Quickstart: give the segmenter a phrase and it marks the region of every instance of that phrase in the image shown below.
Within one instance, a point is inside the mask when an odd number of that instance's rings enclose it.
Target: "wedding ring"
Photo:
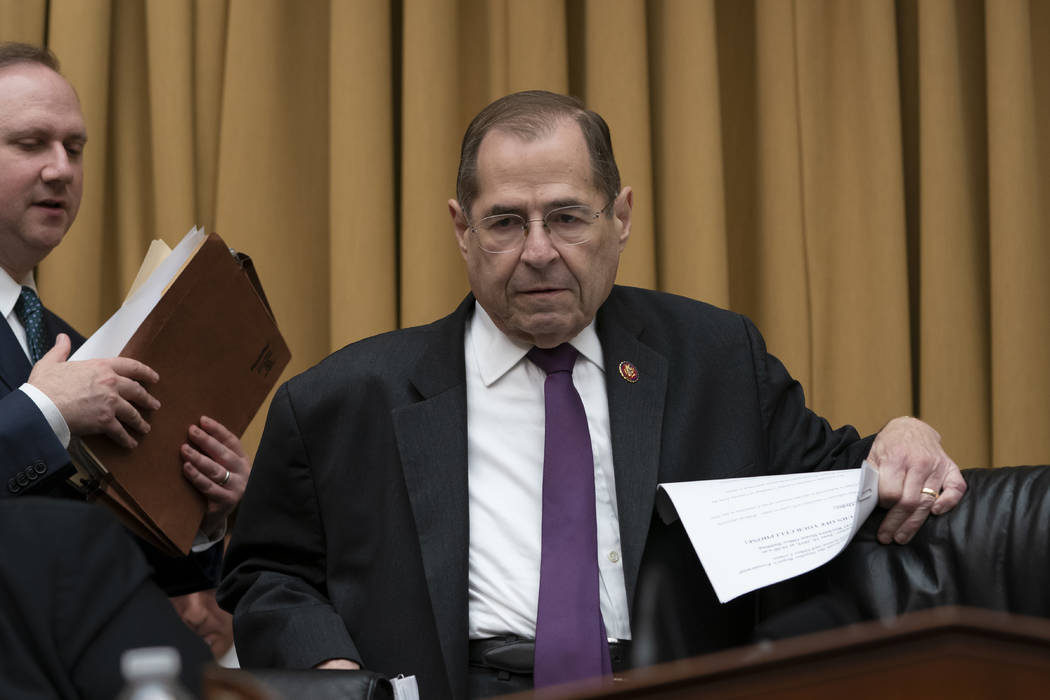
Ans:
[[[229,480],[231,476],[231,472],[227,468],[225,475],[223,479],[217,482],[220,486],[226,485]],[[924,493],[926,490],[924,488]]]
[[[939,497],[939,493],[934,489],[927,487],[921,488],[921,493],[929,495],[936,499]]]

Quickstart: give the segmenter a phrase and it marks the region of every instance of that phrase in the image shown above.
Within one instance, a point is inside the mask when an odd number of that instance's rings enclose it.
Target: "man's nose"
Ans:
[[[41,171],[41,177],[46,182],[57,182],[68,183],[72,182],[75,172],[75,166],[64,144],[56,141],[48,150],[47,160]]]
[[[201,599],[202,594],[199,592],[185,596],[182,600],[179,612],[181,617],[186,624],[195,630],[206,621],[208,615],[206,607]]]
[[[527,228],[522,255],[522,259],[532,265],[541,266],[550,262],[559,255],[554,245],[553,240],[542,219],[530,219],[525,224]]]

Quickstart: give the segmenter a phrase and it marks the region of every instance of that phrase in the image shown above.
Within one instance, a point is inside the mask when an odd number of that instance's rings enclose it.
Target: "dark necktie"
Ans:
[[[44,317],[42,304],[33,289],[27,286],[23,286],[18,300],[15,305],[15,312],[25,331],[31,363],[35,364],[48,350],[44,325]]]
[[[536,627],[534,682],[537,687],[611,674],[609,651],[600,609],[593,457],[585,409],[572,381],[572,371],[578,352],[568,343],[549,350],[534,348],[526,356],[548,374],[545,383],[545,437],[542,491],[542,530],[540,583]]]

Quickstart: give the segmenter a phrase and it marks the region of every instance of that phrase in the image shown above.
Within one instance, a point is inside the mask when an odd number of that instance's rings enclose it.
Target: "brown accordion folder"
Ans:
[[[152,428],[148,434],[135,436],[140,444],[132,450],[120,446],[104,435],[86,436],[69,447],[78,471],[74,481],[93,498],[108,504],[132,531],[172,556],[188,554],[207,508],[203,497],[183,475],[180,447],[188,438],[188,428],[204,415],[216,419],[238,436],[243,434],[290,359],[290,352],[280,332],[248,257],[233,253],[215,233],[208,235],[119,354],[139,360],[159,373],[160,382],[147,388],[161,402],[161,408],[145,415]]]

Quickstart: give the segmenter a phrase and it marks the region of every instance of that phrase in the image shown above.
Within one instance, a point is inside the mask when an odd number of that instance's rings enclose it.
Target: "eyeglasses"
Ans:
[[[529,231],[530,224],[540,220],[554,242],[566,245],[574,246],[589,242],[591,235],[591,226],[613,203],[614,199],[599,211],[584,205],[573,205],[555,208],[546,213],[541,219],[526,219],[520,215],[512,213],[505,213],[484,217],[475,224],[470,224],[470,230],[477,236],[480,247],[485,251],[494,254],[515,252],[522,249]]]

